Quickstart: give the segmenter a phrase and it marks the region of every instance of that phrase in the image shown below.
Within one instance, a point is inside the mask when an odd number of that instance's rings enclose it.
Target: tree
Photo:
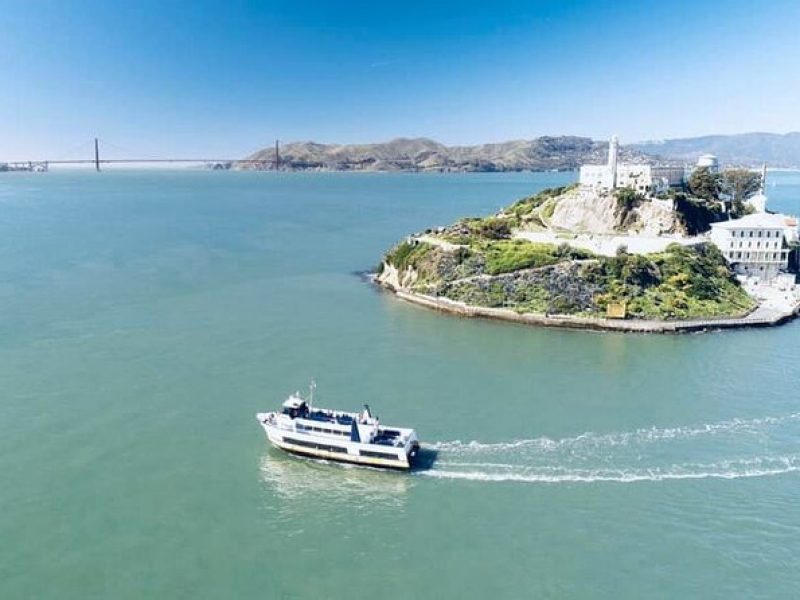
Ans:
[[[731,196],[731,200],[735,204],[743,202],[755,194],[760,188],[762,184],[762,178],[760,174],[746,169],[737,168],[726,170],[723,174],[723,188],[725,192]]]
[[[688,187],[691,194],[695,197],[708,201],[718,201],[723,188],[721,175],[712,171],[707,167],[699,167],[692,172],[688,182]]]
[[[477,230],[480,235],[487,238],[496,240],[509,238],[511,234],[511,230],[507,220],[494,217],[481,220]]]
[[[659,275],[656,266],[646,257],[642,255],[632,254],[626,257],[620,273],[621,277],[626,284],[633,285],[645,288],[659,283]]]
[[[624,187],[616,190],[614,194],[617,201],[617,205],[625,212],[628,212],[641,205],[645,201],[645,197],[630,187]]]
[[[715,202],[710,203],[698,198],[690,198],[682,192],[679,192],[674,195],[673,201],[675,210],[680,220],[683,224],[687,234],[693,236],[708,231],[711,223],[716,222],[724,218],[724,210],[721,205]]]

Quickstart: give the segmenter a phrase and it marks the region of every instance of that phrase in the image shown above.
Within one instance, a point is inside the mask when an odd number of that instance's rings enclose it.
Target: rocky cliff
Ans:
[[[615,195],[609,192],[600,192],[575,187],[553,199],[548,224],[551,228],[575,233],[604,234],[626,233],[653,236],[668,234],[685,234],[686,230],[677,213],[673,210],[671,201],[650,200],[637,202],[629,207],[625,207]],[[545,206],[542,212],[548,212]]]

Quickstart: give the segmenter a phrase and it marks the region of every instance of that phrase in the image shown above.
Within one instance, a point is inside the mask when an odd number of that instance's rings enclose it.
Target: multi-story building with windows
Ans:
[[[775,278],[779,273],[787,271],[789,267],[789,255],[792,246],[796,245],[798,241],[797,219],[782,214],[756,213],[741,218],[712,224],[710,239],[718,247],[737,273],[767,280]]]

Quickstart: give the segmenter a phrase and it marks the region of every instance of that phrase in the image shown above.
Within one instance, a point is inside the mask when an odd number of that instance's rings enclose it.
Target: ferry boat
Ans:
[[[295,454],[354,464],[391,469],[410,470],[419,452],[419,444],[416,432],[409,428],[389,427],[381,425],[378,418],[373,416],[367,404],[362,412],[346,412],[314,407],[312,403],[313,387],[308,401],[296,393],[284,401],[280,411],[258,413],[256,417],[265,431],[267,438],[274,446]]]

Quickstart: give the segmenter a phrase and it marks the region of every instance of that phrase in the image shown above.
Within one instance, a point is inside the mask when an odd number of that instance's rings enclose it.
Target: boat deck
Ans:
[[[320,422],[333,423],[350,426],[355,419],[352,415],[346,414],[339,414],[337,415],[329,413],[325,411],[316,410],[312,410],[304,415],[298,415],[298,417]]]

